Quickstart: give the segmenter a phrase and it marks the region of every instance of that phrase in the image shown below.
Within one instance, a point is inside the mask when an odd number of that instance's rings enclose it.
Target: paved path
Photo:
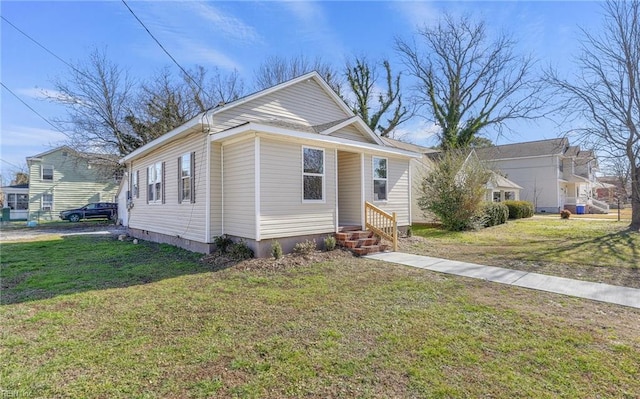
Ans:
[[[364,256],[365,257],[434,271],[468,277],[515,286],[561,294],[621,305],[632,307],[640,309],[640,289],[570,279],[522,271],[449,260],[398,252],[387,252]]]

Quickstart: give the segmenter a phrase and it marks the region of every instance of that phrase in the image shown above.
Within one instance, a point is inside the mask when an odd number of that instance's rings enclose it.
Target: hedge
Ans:
[[[505,201],[504,204],[508,207],[509,211],[509,219],[515,219],[528,218],[534,216],[534,207],[533,203],[526,201]]]
[[[482,219],[482,223],[484,227],[489,227],[498,225],[506,223],[507,219],[509,215],[509,209],[504,203],[484,202],[481,207]]]

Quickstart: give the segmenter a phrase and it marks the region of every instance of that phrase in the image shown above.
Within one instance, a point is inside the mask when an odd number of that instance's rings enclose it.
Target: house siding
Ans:
[[[119,186],[114,179],[99,166],[92,165],[85,159],[74,156],[72,151],[62,148],[40,157],[41,160],[29,160],[29,218],[37,220],[59,220],[59,211],[81,207],[92,202],[115,202],[115,197]],[[46,193],[53,193],[53,207],[51,211],[42,211],[42,196]],[[53,180],[42,180],[41,175],[43,166],[53,166]],[[66,157],[63,153],[67,153]]]
[[[213,242],[213,238],[223,234],[223,216],[222,211],[223,203],[222,166],[222,147],[220,143],[212,143],[210,153],[211,158],[210,163],[210,209],[211,221],[209,242]]]
[[[560,157],[553,155],[543,157],[534,157],[503,160],[497,160],[487,161],[488,165],[497,172],[505,175],[505,177],[523,187],[520,193],[520,199],[534,203],[537,211],[558,212],[562,202],[558,177],[562,178],[559,171],[559,167]],[[571,166],[565,162],[564,166],[565,174]]]
[[[130,166],[130,173],[139,173],[139,197],[132,199],[133,207],[129,212],[129,227],[142,231],[151,231],[169,236],[200,241],[205,241],[206,177],[206,146],[208,142],[202,133],[194,133],[164,146],[151,154],[135,160]],[[178,202],[178,158],[185,154],[195,152],[195,204],[188,201]],[[147,203],[148,189],[148,183],[147,168],[157,162],[163,162],[165,167],[163,183],[164,199],[163,203]]]
[[[224,145],[222,149],[223,167],[223,213],[223,233],[243,238],[256,239],[255,228],[256,223],[255,194],[255,138],[252,137],[243,141]]]
[[[303,202],[302,173],[302,144],[262,138],[260,147],[261,193],[260,226],[261,240],[284,237],[335,232],[335,150],[331,148],[324,148],[325,160],[324,199],[323,203],[309,202]],[[308,145],[315,148],[323,148],[315,145]]]
[[[355,141],[369,143],[375,143],[370,137],[367,137],[354,126],[348,126],[338,130],[330,135],[336,137],[343,138]]]
[[[338,172],[339,176],[338,181],[338,198],[339,220],[339,225],[361,225],[362,221],[362,211],[364,202],[362,198],[361,171],[361,154],[339,151],[338,154]]]
[[[409,159],[403,159],[386,157],[388,161],[387,182],[387,201],[373,201],[373,178],[372,155],[366,154],[364,162],[364,173],[365,199],[380,208],[389,213],[396,212],[398,226],[406,226],[410,224],[409,210],[411,205],[409,201]]]
[[[422,183],[434,166],[432,161],[424,154],[421,159],[412,159],[410,162],[412,183],[411,214],[412,219],[410,223],[427,223],[435,221],[432,216],[428,215],[420,208],[419,203],[420,198],[424,196],[422,189]]]
[[[246,122],[266,121],[273,120],[274,118],[302,124],[312,126],[344,118],[348,116],[324,91],[314,80],[308,80],[261,97],[252,100],[216,114],[213,119],[212,132],[216,133],[239,125]]]

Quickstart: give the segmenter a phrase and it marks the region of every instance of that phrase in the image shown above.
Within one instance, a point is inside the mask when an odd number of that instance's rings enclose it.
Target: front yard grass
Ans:
[[[121,242],[109,237],[78,236],[52,242],[27,242],[2,245],[2,329],[0,390],[13,397],[203,398],[208,397],[274,398],[293,397],[359,397],[368,398],[413,397],[436,398],[459,397],[513,398],[598,397],[637,398],[640,394],[637,376],[640,371],[640,312],[633,309],[451,276],[344,255],[328,257],[325,261],[282,268],[259,267],[268,261],[250,261],[216,272],[191,253],[167,246]]]
[[[511,220],[506,224],[476,231],[458,232],[448,232],[433,226],[413,226],[414,235],[424,238],[417,240],[405,240],[402,249],[410,252],[450,259],[530,271],[559,276],[640,288],[640,233],[628,231],[626,223],[621,223],[609,220],[588,220],[536,217],[529,219]]]

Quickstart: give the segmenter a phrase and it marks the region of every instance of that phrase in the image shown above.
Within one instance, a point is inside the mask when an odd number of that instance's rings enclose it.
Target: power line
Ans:
[[[0,85],[5,89],[23,104],[35,114],[38,116],[51,126],[56,130],[68,137],[69,137],[69,134],[60,129],[59,127],[54,124],[45,117],[38,112],[28,104],[24,101],[4,84],[5,83],[0,82]]]
[[[22,30],[17,27],[3,16],[0,16],[0,18],[16,30],[34,43],[41,48],[57,59],[76,72],[84,76],[89,79],[92,79],[87,74],[79,70],[71,64],[66,61],[60,57],[52,51]]]
[[[177,61],[150,31],[147,27],[134,12],[129,6],[125,0],[122,0],[122,2],[127,8],[134,17],[146,31],[151,37],[159,46],[169,57],[178,67],[185,75],[190,80],[203,92],[204,92],[203,88],[199,85],[197,81],[190,76],[190,75]]]

